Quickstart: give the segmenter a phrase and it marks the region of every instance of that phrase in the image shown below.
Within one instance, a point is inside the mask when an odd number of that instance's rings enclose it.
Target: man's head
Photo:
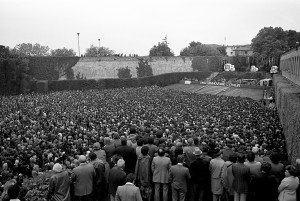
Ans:
[[[177,162],[182,164],[184,161],[184,156],[182,155],[178,155],[177,160]]]
[[[117,167],[122,168],[124,169],[125,165],[125,161],[123,159],[119,159],[117,163]]]
[[[162,157],[163,156],[165,155],[165,152],[163,148],[159,148],[158,151],[158,155]]]
[[[97,156],[94,152],[90,152],[88,156],[92,162],[93,161],[96,160]]]
[[[80,155],[78,159],[79,163],[85,163],[86,161],[86,156],[82,155]]]
[[[20,188],[18,184],[15,184],[9,188],[8,189],[7,193],[10,199],[17,199],[19,195],[20,191]]]
[[[59,163],[55,163],[57,164],[54,164],[53,169],[53,171],[57,173],[62,172],[62,167]]]
[[[126,177],[126,182],[128,182],[133,183],[135,179],[135,175],[133,173],[129,173]]]

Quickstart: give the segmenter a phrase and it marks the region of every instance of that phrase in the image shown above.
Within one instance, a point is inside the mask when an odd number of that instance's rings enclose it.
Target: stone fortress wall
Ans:
[[[128,67],[131,71],[132,77],[137,77],[137,71],[136,69],[139,65],[139,59],[143,59],[143,60],[148,62],[151,67],[153,71],[153,75],[157,75],[166,73],[177,72],[192,72],[192,63],[193,57],[82,57],[76,64],[76,65],[72,67],[75,75],[79,73],[88,79],[114,78],[118,78],[117,74],[119,68],[124,68]]]

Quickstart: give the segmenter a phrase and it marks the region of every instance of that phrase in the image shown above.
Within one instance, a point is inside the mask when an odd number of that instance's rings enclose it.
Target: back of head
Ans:
[[[123,159],[119,159],[117,162],[117,167],[122,168],[126,167],[125,166],[125,161]]]
[[[144,141],[141,139],[140,138],[137,142],[138,147],[139,146],[143,146]]]
[[[240,163],[244,163],[245,161],[245,155],[242,153],[237,153],[237,161]]]
[[[288,171],[291,176],[297,176],[297,172],[296,169],[293,165],[289,165],[285,168],[286,170],[287,171]]]
[[[147,155],[149,151],[149,147],[147,146],[143,146],[141,149],[141,151],[142,155],[146,156]]]
[[[148,140],[148,144],[153,144],[154,142],[154,138],[153,137],[149,137]]]
[[[178,155],[177,160],[178,163],[183,163],[184,161],[184,156],[182,155]]]
[[[188,146],[192,146],[194,142],[195,141],[191,138],[190,138],[187,140]]]
[[[237,159],[237,154],[235,153],[231,153],[229,156],[229,161],[233,163],[236,163]]]
[[[82,155],[80,155],[78,159],[79,163],[85,163],[86,161],[86,156]]]
[[[129,173],[126,177],[126,182],[128,182],[133,183],[135,179],[135,175],[133,173]]]
[[[53,169],[53,171],[57,173],[62,172],[62,167],[59,163],[55,163],[57,164],[54,164]]]
[[[121,136],[120,140],[121,138],[121,145],[127,145],[127,139],[123,136]]]
[[[250,162],[254,162],[255,158],[255,154],[251,151],[247,152],[247,160]]]
[[[20,191],[20,189],[19,185],[15,184],[13,186],[9,187],[7,193],[10,199],[17,199],[19,195]]]
[[[269,162],[263,161],[261,165],[261,171],[264,172],[269,173],[272,168],[271,164]]]
[[[88,156],[89,156],[90,160],[94,161],[95,159],[96,161],[97,156],[94,152],[90,152]]]
[[[272,152],[270,156],[270,160],[275,164],[278,164],[280,160],[279,154],[276,152]]]
[[[158,153],[158,155],[162,157],[163,156],[165,155],[165,150],[163,148],[159,148]]]
[[[207,145],[203,145],[202,147],[201,145],[201,151],[205,153],[207,153],[209,151],[209,147]]]

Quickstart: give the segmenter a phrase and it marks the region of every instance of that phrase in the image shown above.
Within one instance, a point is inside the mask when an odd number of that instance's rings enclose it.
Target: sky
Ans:
[[[106,47],[118,53],[128,54],[148,55],[151,48],[167,36],[167,40],[171,49],[177,57],[183,48],[188,47],[189,43],[193,41],[200,42],[204,44],[233,45],[240,45],[251,44],[251,41],[263,27],[280,27],[286,30],[294,30],[300,33],[300,0],[294,0],[83,0],[0,0],[0,44],[12,48],[21,43],[38,43],[53,49],[66,47],[73,50],[78,54],[78,32],[79,38],[80,53],[84,54],[87,48],[93,45],[98,47],[100,38],[100,46]]]

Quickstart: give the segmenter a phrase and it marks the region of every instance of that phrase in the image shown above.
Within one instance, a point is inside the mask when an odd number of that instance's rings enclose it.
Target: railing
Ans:
[[[300,86],[300,49],[295,49],[292,51],[290,51],[284,54],[280,57],[280,67],[283,76],[291,81],[297,85]]]

